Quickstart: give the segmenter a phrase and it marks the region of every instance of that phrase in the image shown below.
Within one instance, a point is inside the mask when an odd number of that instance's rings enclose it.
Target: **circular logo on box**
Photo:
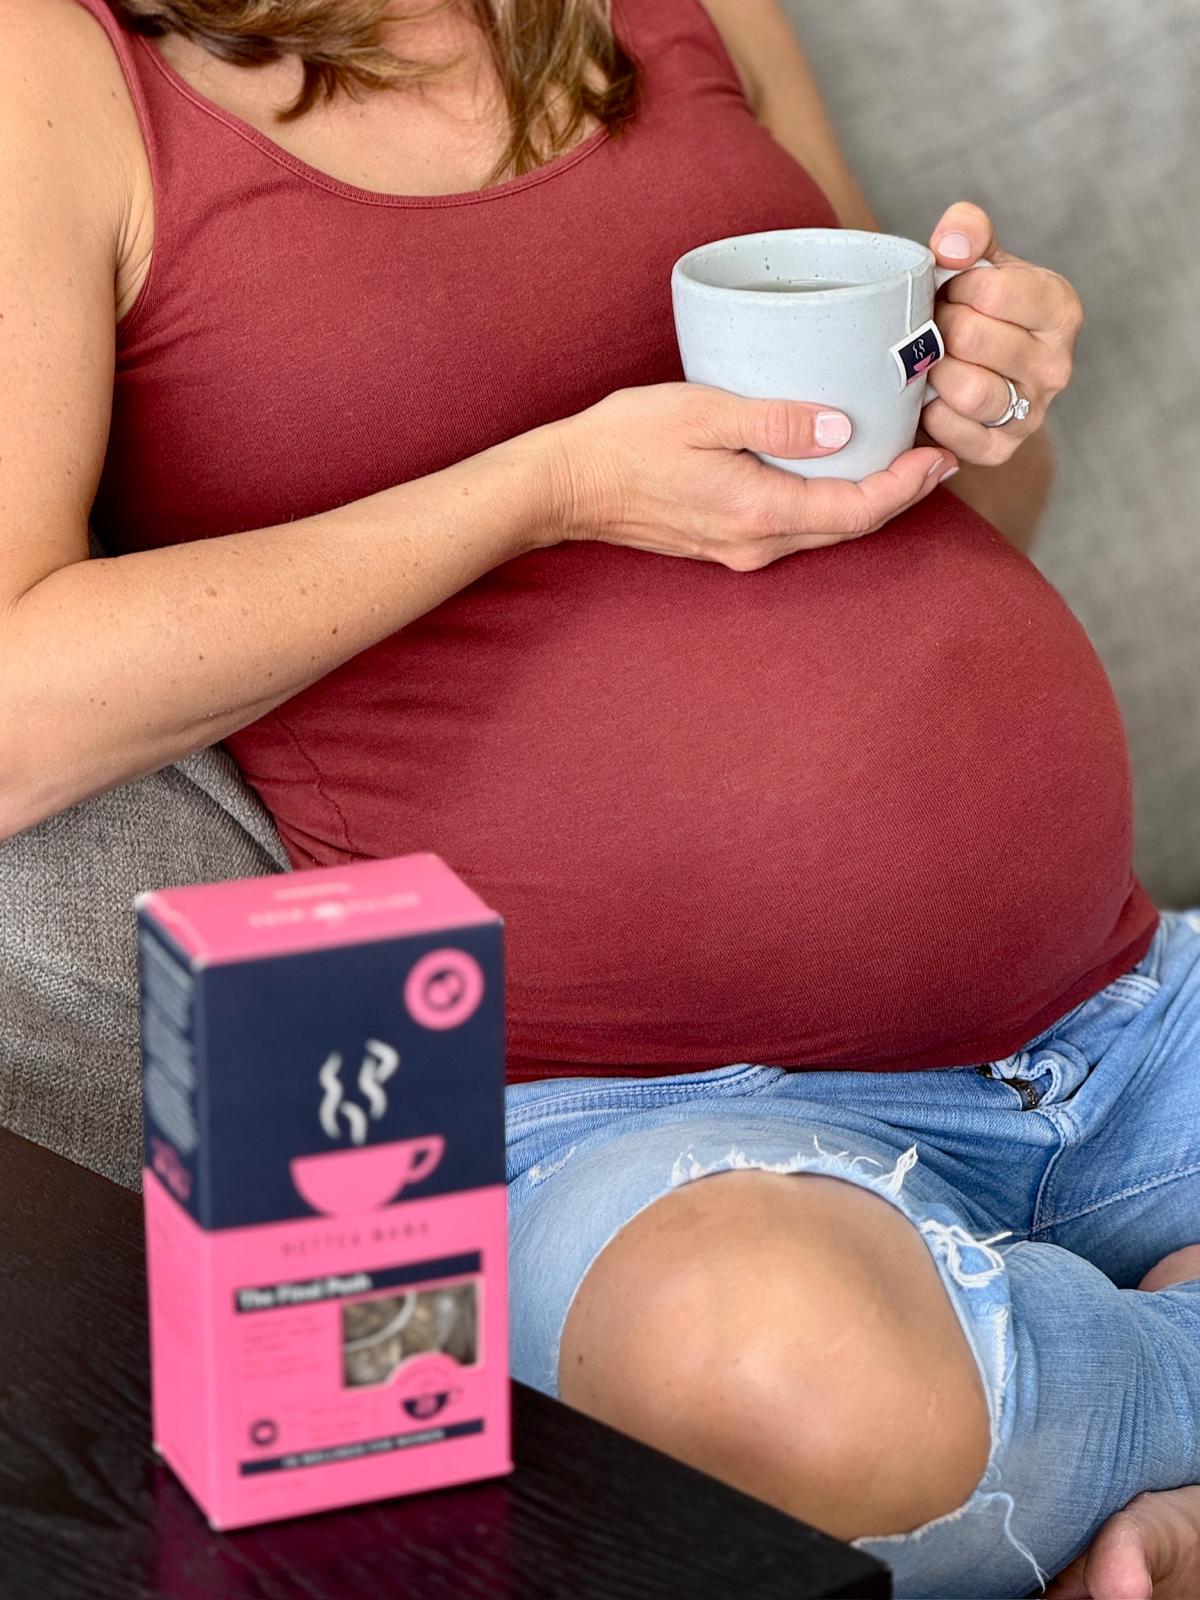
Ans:
[[[444,1030],[459,1026],[475,1012],[483,996],[485,980],[478,962],[467,952],[450,947],[429,952],[413,966],[405,982],[404,997],[409,1012],[416,1022],[427,1029]]]

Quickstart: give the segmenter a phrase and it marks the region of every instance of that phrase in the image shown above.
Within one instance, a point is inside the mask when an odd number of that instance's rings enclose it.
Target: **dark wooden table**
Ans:
[[[513,1384],[516,1472],[510,1477],[227,1535],[214,1534],[149,1444],[147,1355],[141,1205],[135,1194],[0,1130],[0,1597],[9,1600],[507,1600],[810,1600],[891,1595],[889,1575],[877,1562],[520,1384]]]

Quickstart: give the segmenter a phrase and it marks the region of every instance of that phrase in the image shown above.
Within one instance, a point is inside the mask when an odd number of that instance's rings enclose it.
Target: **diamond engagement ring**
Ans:
[[[1030,401],[1021,395],[1013,382],[1006,378],[1009,395],[1009,403],[1003,414],[994,421],[984,423],[984,427],[995,428],[1003,426],[1013,420],[1024,421],[1028,416],[1030,409]]]

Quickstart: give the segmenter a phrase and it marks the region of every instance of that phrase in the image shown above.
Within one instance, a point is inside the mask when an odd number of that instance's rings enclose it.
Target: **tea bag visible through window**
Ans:
[[[345,1386],[378,1384],[387,1381],[402,1362],[417,1354],[435,1352],[447,1354],[465,1366],[477,1360],[477,1305],[476,1282],[472,1281],[343,1304],[341,1316]]]

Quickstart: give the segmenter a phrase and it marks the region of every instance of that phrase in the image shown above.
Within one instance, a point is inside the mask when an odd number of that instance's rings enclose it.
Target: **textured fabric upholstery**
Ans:
[[[71,809],[0,846],[0,1124],[129,1186],[136,1186],[140,1164],[140,1103],[136,947],[132,905],[136,893],[156,887],[264,874],[287,864],[269,818],[224,751],[218,747]]]

